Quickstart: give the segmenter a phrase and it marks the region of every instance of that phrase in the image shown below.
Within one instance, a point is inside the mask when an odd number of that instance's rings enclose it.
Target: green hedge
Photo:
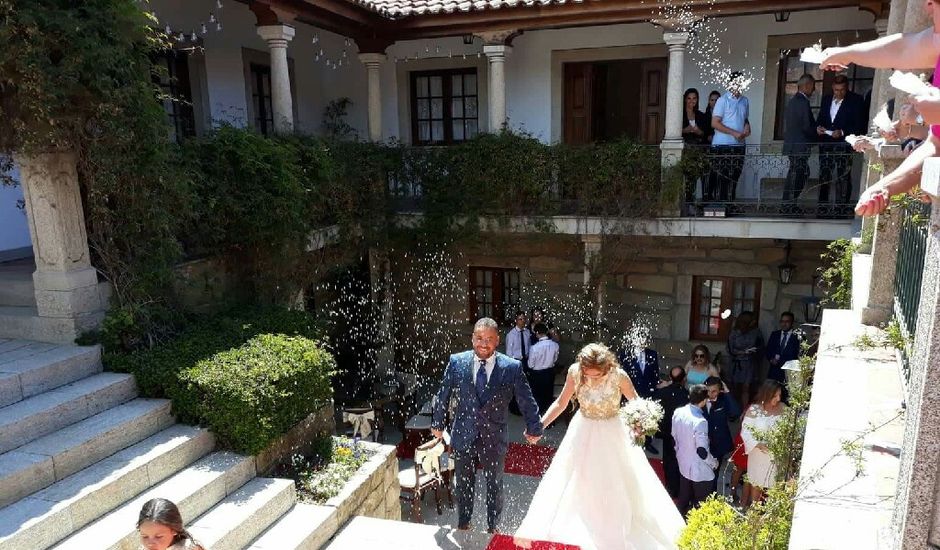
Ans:
[[[321,329],[307,313],[280,309],[253,310],[201,319],[195,322],[177,338],[160,346],[131,353],[106,353],[105,363],[109,370],[134,374],[143,397],[171,398],[174,413],[180,422],[207,426],[215,433],[221,444],[239,452],[255,454],[288,429],[332,398],[330,378],[336,369],[334,359],[321,342]]]

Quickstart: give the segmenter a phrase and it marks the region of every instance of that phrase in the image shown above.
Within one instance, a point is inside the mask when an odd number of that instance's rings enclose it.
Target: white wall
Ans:
[[[552,113],[561,107],[553,103],[552,87],[553,71],[552,52],[579,50],[583,53],[605,48],[662,43],[662,30],[650,24],[633,24],[527,32],[516,38],[506,66],[508,114],[512,128],[525,130],[545,141],[557,139],[559,129],[552,127]],[[327,56],[337,60],[345,46],[342,37],[302,24],[295,24],[296,35],[289,47],[289,56],[293,59],[298,120],[296,125],[302,132],[320,132],[323,109],[330,100],[348,96],[353,102],[348,122],[365,137],[367,127],[367,92],[365,67],[358,61],[356,43],[350,42],[343,67],[333,70],[313,61],[316,53],[321,47]],[[256,34],[254,16],[243,3],[227,2],[222,12],[223,32],[211,30],[205,38],[205,61],[211,117],[243,125],[246,113],[246,98],[241,47],[266,51],[266,44]],[[771,14],[727,18],[722,21],[727,29],[722,38],[726,42],[716,53],[727,67],[764,66],[761,58],[770,35],[779,35],[873,28],[873,15],[853,8],[793,12],[788,22],[778,24]],[[381,68],[383,137],[409,140],[407,79],[401,75],[421,68],[469,65],[482,49],[479,38],[470,46],[463,44],[460,36],[442,39],[400,42],[387,49],[388,60]],[[180,0],[152,0],[162,25],[168,22],[175,27],[196,28],[207,16],[211,3]],[[747,93],[751,103],[752,144],[771,141],[770,129],[765,134],[761,115],[764,108],[764,79],[758,79]],[[704,101],[713,85],[703,85],[693,56],[687,56],[684,87],[698,87]],[[321,42],[315,46],[310,41],[316,33]],[[485,56],[476,63],[485,68]]]
[[[24,210],[20,210],[17,206],[17,202],[23,199],[22,187],[0,186],[0,252],[31,246],[27,218]],[[11,176],[18,180],[19,176],[15,166]]]

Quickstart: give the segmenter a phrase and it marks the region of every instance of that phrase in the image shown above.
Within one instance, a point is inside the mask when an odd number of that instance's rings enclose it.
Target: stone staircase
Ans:
[[[214,436],[204,429],[176,424],[168,400],[139,398],[133,376],[102,371],[100,348],[50,344],[14,339],[0,339],[0,550],[91,549],[138,550],[136,520],[143,502],[155,497],[169,498],[179,506],[186,524],[200,543],[213,550],[244,549],[310,549],[320,547],[313,530],[317,524],[315,507],[297,503],[291,480],[257,478],[254,458],[215,450]]]

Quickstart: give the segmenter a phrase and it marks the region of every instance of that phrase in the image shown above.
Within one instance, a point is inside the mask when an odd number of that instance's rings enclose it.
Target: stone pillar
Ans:
[[[377,336],[380,341],[381,345],[376,355],[376,380],[381,382],[392,378],[395,372],[394,359],[395,353],[393,327],[393,302],[394,298],[391,287],[391,271],[390,262],[387,251],[377,248],[369,248],[369,257],[372,304],[378,304],[381,309]]]
[[[82,332],[96,327],[103,317],[104,306],[98,292],[97,272],[91,265],[77,171],[76,153],[69,151],[55,151],[29,155],[19,155],[16,159],[19,164],[30,233],[36,266],[33,278],[38,316],[47,322],[41,323],[43,333],[32,337],[36,339],[69,343]]]
[[[907,0],[905,3],[905,11],[903,25],[903,33],[909,33],[920,32],[932,25],[932,21],[924,8],[924,4],[923,0]],[[893,3],[890,9],[894,9]]]
[[[501,130],[507,122],[505,70],[505,56],[512,51],[512,47],[504,44],[484,44],[483,53],[487,56],[489,70],[488,75],[489,87],[488,108],[489,126],[490,132],[495,133]]]
[[[869,121],[873,119],[886,101],[887,92],[891,89],[888,80],[892,71],[878,68],[875,72],[871,94],[871,102],[869,116]],[[903,9],[891,11],[889,18],[882,18],[875,21],[875,26],[879,37],[883,37],[889,34],[891,28],[899,29],[903,23]],[[870,151],[865,154],[865,163],[861,180],[861,189],[859,194],[880,179],[881,172],[875,172],[870,168],[873,163],[877,163],[877,152]],[[873,230],[872,226],[878,221],[876,217],[864,217],[862,221],[863,234]]]
[[[380,70],[382,63],[386,61],[387,55],[380,53],[360,53],[359,58],[365,66],[367,71],[368,91],[368,129],[370,141],[376,142],[381,141],[383,136],[382,121],[382,104]]]
[[[868,301],[862,309],[862,323],[872,326],[884,325],[893,315],[895,270],[901,226],[900,212],[892,208],[876,218],[871,254],[873,268],[871,274]],[[904,158],[899,145],[886,145],[882,147],[880,159],[885,174],[897,168]]]
[[[293,27],[282,24],[275,25],[265,25],[257,27],[257,32],[267,43],[270,51],[272,108],[275,134],[285,134],[293,131],[293,111],[287,52],[288,44],[296,34]]]
[[[940,200],[934,197],[925,261],[920,303],[910,373],[905,430],[897,488],[892,531],[896,537],[893,547],[898,549],[919,548],[940,544],[940,509],[937,505],[939,494],[937,484],[937,457],[940,453],[940,394],[936,391],[940,382],[940,349]],[[933,158],[925,163],[922,187],[935,190],[940,179],[940,158]],[[872,269],[878,269],[878,263]]]
[[[669,53],[668,72],[666,98],[665,135],[661,146],[664,167],[676,164],[679,160],[683,146],[682,131],[682,99],[684,88],[684,64],[685,52],[689,38],[689,32],[664,32],[663,38],[668,47]]]

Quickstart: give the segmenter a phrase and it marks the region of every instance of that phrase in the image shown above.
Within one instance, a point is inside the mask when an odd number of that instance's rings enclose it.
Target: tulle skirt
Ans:
[[[518,541],[539,540],[579,546],[583,550],[672,550],[685,524],[675,505],[652,468],[641,448],[636,446],[619,417],[598,420],[585,418],[579,412],[574,416],[562,441],[532,500],[530,507],[515,536]]]

